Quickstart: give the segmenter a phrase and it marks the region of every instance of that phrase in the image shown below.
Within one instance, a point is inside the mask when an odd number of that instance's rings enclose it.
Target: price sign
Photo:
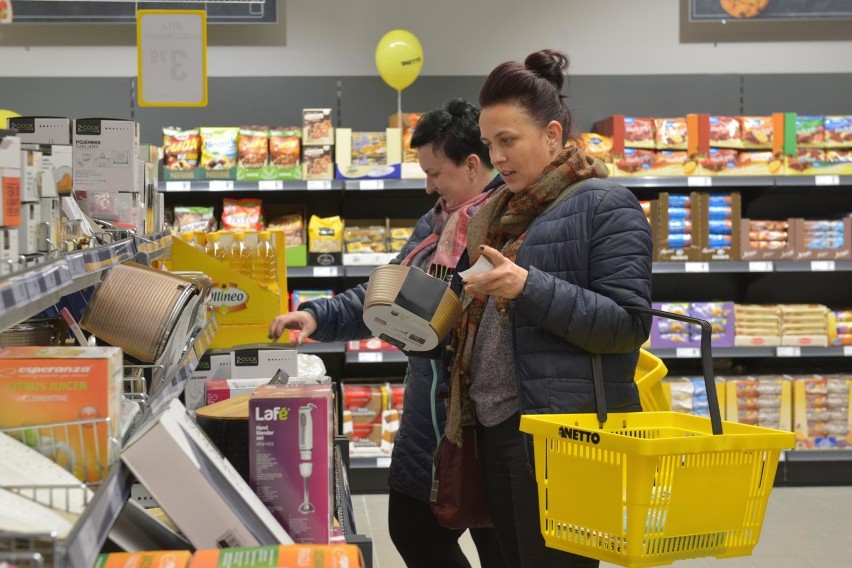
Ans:
[[[712,178],[707,176],[687,176],[687,183],[689,187],[708,187],[712,186]]]
[[[698,358],[701,356],[700,352],[700,348],[691,347],[693,348],[676,348],[676,358]]]
[[[360,182],[360,190],[379,190],[384,189],[384,184],[383,180],[365,180]]]
[[[233,190],[234,186],[234,182],[230,180],[214,180],[209,182],[209,191],[228,191]]]
[[[811,261],[810,265],[811,267],[811,271],[835,271],[835,261]]]
[[[772,272],[774,269],[774,263],[771,261],[750,261],[748,267],[749,265],[749,272]]]
[[[137,10],[137,50],[138,102],[140,106],[195,107],[207,105],[207,16],[205,10]]]
[[[376,467],[379,468],[389,468],[390,466],[391,458],[389,457],[383,457],[381,458],[377,458],[376,461]]]
[[[263,180],[258,182],[258,189],[262,191],[273,190],[283,190],[283,181],[267,180]]]
[[[797,346],[784,346],[776,348],[776,357],[801,357],[801,348]]]
[[[382,352],[358,352],[358,363],[382,363]]]
[[[307,190],[331,190],[331,180],[307,180]]]
[[[843,355],[846,357],[852,357],[852,346],[844,346],[843,349]]]
[[[816,186],[837,186],[841,183],[838,175],[816,175],[814,179]]]
[[[191,182],[187,181],[166,181],[166,192],[183,192],[191,190]]]
[[[338,267],[334,266],[320,267],[313,267],[313,277],[338,277]]]
[[[684,262],[684,268],[685,272],[692,273],[705,273],[709,272],[709,263],[705,262]]]

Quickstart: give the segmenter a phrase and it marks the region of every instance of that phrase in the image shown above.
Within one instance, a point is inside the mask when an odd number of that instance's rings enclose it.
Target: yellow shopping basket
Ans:
[[[750,555],[758,541],[781,450],[794,446],[794,433],[722,421],[712,375],[709,322],[641,308],[645,312],[695,323],[702,326],[702,361],[711,417],[707,418],[666,411],[606,414],[599,357],[594,360],[598,414],[526,415],[521,418],[521,430],[533,436],[542,533],[547,546],[629,567],[660,566],[682,559],[707,556],[728,557]]]
[[[666,396],[662,381],[668,371],[662,360],[644,349],[640,349],[638,362],[635,370],[634,379],[639,391],[641,405],[644,411],[655,411],[670,410],[670,404]]]

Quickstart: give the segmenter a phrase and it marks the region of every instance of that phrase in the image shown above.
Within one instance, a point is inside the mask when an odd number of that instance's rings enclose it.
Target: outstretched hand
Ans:
[[[522,292],[528,275],[528,271],[507,258],[499,251],[491,247],[482,245],[480,249],[481,254],[487,258],[494,267],[493,269],[470,277],[465,281],[464,290],[469,293],[482,293],[508,299],[517,298]]]
[[[297,311],[277,316],[270,325],[269,332],[269,339],[276,340],[288,329],[300,330],[296,344],[301,345],[303,341],[316,331],[318,324],[316,319],[309,311]]]

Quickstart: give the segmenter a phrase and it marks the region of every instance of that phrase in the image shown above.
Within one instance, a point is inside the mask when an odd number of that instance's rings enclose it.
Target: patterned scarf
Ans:
[[[451,208],[447,207],[445,200],[440,197],[433,210],[434,227],[431,234],[417,245],[406,257],[401,264],[414,266],[433,276],[445,280],[452,274],[465,247],[468,221],[476,214],[494,192],[494,188],[481,193],[463,203]]]
[[[591,178],[603,178],[607,176],[606,166],[601,162],[586,156],[579,147],[572,146],[565,149],[545,170],[538,180],[522,191],[513,194],[506,185],[499,189],[492,199],[469,224],[467,248],[472,265],[479,257],[479,245],[484,244],[501,251],[504,256],[514,261],[520,248],[524,243],[529,225],[558,197],[566,187],[576,182]],[[477,330],[488,301],[488,294],[470,294],[463,292],[461,298],[464,310],[453,331],[450,350],[454,355],[452,363],[446,429],[446,437],[460,447],[462,442],[461,426],[475,423],[475,410],[469,396],[471,366]],[[511,300],[495,297],[495,309],[508,309]]]

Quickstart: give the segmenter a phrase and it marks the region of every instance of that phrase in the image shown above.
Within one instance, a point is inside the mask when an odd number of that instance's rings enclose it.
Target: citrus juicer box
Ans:
[[[113,440],[118,437],[123,386],[122,350],[114,347],[58,347],[11,346],[0,349],[0,428],[17,429],[28,426],[83,422],[65,427],[43,427],[21,430],[22,440],[73,473],[82,482],[97,482],[104,478],[115,455]]]
[[[213,282],[208,302],[216,313],[219,329],[211,344],[210,348],[229,348],[235,345],[268,342],[269,323],[276,315],[288,312],[287,273],[283,255],[278,255],[277,290],[272,290],[262,285],[249,276],[230,268],[227,262],[216,259],[178,239],[172,239],[172,271],[199,271],[209,276]],[[282,232],[275,232],[273,245],[276,251],[284,250],[284,236]]]
[[[266,506],[297,543],[314,544],[328,544],[332,530],[333,505],[333,477],[332,452],[334,401],[331,385],[268,385],[257,389],[249,401],[249,461],[251,486]]]

